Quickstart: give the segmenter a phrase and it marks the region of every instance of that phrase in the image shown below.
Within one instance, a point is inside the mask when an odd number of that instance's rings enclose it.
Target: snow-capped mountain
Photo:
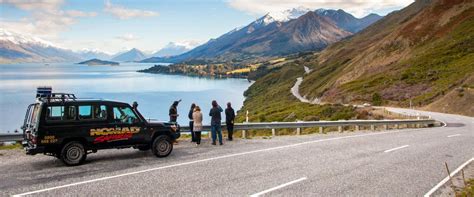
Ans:
[[[71,62],[75,61],[82,60],[82,58],[71,50],[68,50],[57,46],[49,42],[36,37],[21,34],[9,31],[4,29],[0,29],[0,63],[27,62]]]
[[[125,62],[142,61],[140,60],[146,59],[147,55],[143,52],[135,48],[134,48],[130,50],[119,54],[114,57],[111,59],[112,61]]]
[[[0,28],[0,41],[10,42],[14,44],[27,44],[40,46],[45,47],[52,47],[61,48],[56,46],[50,42],[44,40],[36,37],[25,35],[23,35],[13,32]]]
[[[146,62],[183,62],[198,59],[210,59],[221,61],[244,59],[259,57],[285,55],[300,52],[321,50],[330,44],[338,41],[364,28],[377,20],[376,15],[359,19],[341,10],[330,10],[320,9],[315,11],[302,7],[286,10],[281,12],[269,13],[261,17],[244,27],[234,29],[221,36],[180,55],[167,58],[150,58],[143,61]]]
[[[286,22],[290,20],[295,19],[305,14],[310,11],[312,11],[311,9],[304,7],[297,7],[299,8],[294,8],[278,12],[275,12],[269,13],[270,17],[276,21],[282,22]]]
[[[199,45],[199,42],[191,41],[186,41],[182,42],[171,42],[161,49],[155,52],[150,56],[154,57],[162,57],[179,55],[188,51]]]
[[[97,49],[84,49],[80,51],[75,52],[77,53],[84,59],[97,59],[106,60],[111,59],[113,55],[109,53],[104,52]]]

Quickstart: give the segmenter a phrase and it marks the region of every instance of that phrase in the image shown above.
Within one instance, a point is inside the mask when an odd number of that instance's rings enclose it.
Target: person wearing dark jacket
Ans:
[[[213,100],[212,103],[212,107],[209,113],[209,116],[211,116],[211,125],[212,141],[213,139],[212,145],[216,145],[216,139],[218,136],[219,140],[219,144],[222,145],[223,145],[222,138],[221,119],[221,112],[223,112],[222,108],[219,106],[215,100]]]
[[[174,101],[169,110],[170,122],[177,122],[177,119],[179,115],[177,111],[177,107],[180,101],[181,103],[181,100],[180,100],[178,101]]]
[[[196,106],[196,104],[194,103],[192,103],[190,110],[188,114],[188,117],[190,121],[189,122],[189,127],[190,129],[192,142],[196,142],[196,140],[193,130],[193,126],[194,122],[193,117],[193,113]]]
[[[231,104],[229,101],[227,104],[227,108],[225,109],[226,121],[226,125],[228,133],[228,140],[231,141],[233,140],[234,121],[235,117],[235,112],[233,108],[232,109]]]

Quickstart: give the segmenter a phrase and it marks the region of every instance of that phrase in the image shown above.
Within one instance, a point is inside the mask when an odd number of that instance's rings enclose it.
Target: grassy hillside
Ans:
[[[299,61],[284,64],[277,67],[270,68],[264,76],[259,78],[245,93],[246,99],[237,119],[238,122],[244,122],[244,112],[248,110],[251,123],[252,122],[275,121],[317,120],[328,120],[351,119],[357,115],[352,107],[345,107],[341,105],[313,105],[299,102],[289,91],[296,81],[296,78],[302,76],[304,73],[303,65],[302,67]]]
[[[377,105],[387,105],[408,106],[410,102],[418,106],[424,106],[442,98],[449,92],[458,87],[473,85],[466,80],[474,74],[474,2],[458,0],[446,1],[417,1],[408,7],[386,17],[360,33],[351,38],[335,44],[328,48],[306,63],[312,67],[315,71],[305,78],[300,91],[312,98],[317,97],[328,103],[359,103],[370,102]],[[471,94],[467,90],[465,94]],[[462,105],[467,103],[458,103]]]

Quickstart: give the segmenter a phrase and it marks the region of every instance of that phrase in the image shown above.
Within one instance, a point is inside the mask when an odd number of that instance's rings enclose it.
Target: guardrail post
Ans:
[[[300,135],[301,133],[301,128],[297,128],[296,135]]]
[[[384,124],[386,125],[383,125],[383,129],[386,130],[388,130],[388,125]]]
[[[319,133],[323,133],[323,127],[319,127]]]
[[[342,133],[343,131],[343,127],[342,126],[338,126],[338,131]]]
[[[370,129],[373,130],[375,130],[375,125],[370,125]]]
[[[242,130],[242,139],[245,139],[246,137],[246,130]]]
[[[399,129],[401,127],[399,126],[401,125],[397,124],[395,125],[396,129]]]
[[[274,128],[272,128],[272,137],[275,137],[276,136],[276,132]]]
[[[355,125],[355,130],[358,131],[360,130],[360,126],[359,125]]]

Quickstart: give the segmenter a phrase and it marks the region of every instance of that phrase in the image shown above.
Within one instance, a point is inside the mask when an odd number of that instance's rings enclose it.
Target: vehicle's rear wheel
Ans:
[[[83,145],[80,142],[74,141],[70,142],[69,142],[63,146],[63,147],[60,154],[60,158],[63,163],[69,166],[73,166],[82,164],[84,160],[85,160],[87,155]]]
[[[155,156],[160,157],[165,157],[169,155],[172,151],[173,147],[173,144],[169,136],[165,135],[161,135],[157,137],[156,137],[152,145],[152,151]]]

